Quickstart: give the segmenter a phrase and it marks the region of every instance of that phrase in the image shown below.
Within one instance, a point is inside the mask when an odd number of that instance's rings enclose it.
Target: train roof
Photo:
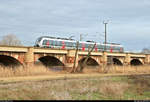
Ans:
[[[68,40],[75,40],[73,39],[66,38],[56,37],[46,36],[42,36],[38,38],[48,38],[55,39]]]
[[[107,44],[115,45],[119,45],[121,44],[115,43],[108,43],[107,41]],[[103,44],[105,44],[104,42]]]

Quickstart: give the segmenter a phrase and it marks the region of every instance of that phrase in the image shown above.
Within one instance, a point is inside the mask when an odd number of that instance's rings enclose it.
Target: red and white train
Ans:
[[[41,36],[43,37],[39,37],[36,41],[34,46],[37,47],[52,48],[67,49],[75,49],[76,47],[76,43],[78,42],[72,39],[62,38],[51,37],[47,36]],[[115,52],[123,52],[124,50],[123,46],[119,44],[114,44],[112,43],[108,44],[104,44],[96,43],[94,50],[95,51],[100,51]],[[79,41],[79,45],[78,49],[83,51],[88,50],[88,48],[94,45],[95,43],[96,42],[88,41]]]

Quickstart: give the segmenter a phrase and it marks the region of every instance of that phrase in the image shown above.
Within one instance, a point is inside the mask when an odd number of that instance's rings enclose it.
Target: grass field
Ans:
[[[130,67],[122,67],[114,66],[110,68],[112,69],[107,70],[107,73],[104,73],[103,69],[99,70],[99,68],[85,68],[82,73],[69,74],[67,71],[54,71],[48,70],[42,66],[35,66],[31,68],[24,68],[26,69],[21,68],[15,69],[16,70],[5,68],[0,68],[0,100],[150,100],[150,67],[148,66]]]
[[[149,81],[150,75],[137,75],[135,76],[117,76],[109,77],[111,76],[103,77],[91,78],[71,79],[50,80],[32,81],[17,82],[9,83],[1,83],[0,86],[0,99],[3,100],[150,100],[150,79]]]

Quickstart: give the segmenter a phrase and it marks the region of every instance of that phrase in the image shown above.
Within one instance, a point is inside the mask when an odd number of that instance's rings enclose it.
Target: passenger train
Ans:
[[[51,48],[66,49],[76,49],[76,43],[78,42],[73,39],[62,38],[56,37],[42,36],[40,37],[36,40],[36,41],[34,46],[36,47]],[[86,51],[96,43],[94,50],[94,51],[98,51],[98,52],[102,51],[113,52],[123,52],[124,50],[122,45],[118,44],[111,43],[107,44],[106,45],[106,50],[105,48],[105,44],[98,43],[91,41],[79,41],[79,45],[78,49],[84,51]]]

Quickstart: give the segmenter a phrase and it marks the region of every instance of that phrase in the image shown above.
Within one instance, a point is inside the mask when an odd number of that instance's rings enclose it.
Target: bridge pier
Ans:
[[[26,67],[32,67],[34,63],[34,48],[32,47],[28,47],[28,50],[25,55],[25,63]]]
[[[76,51],[74,50],[68,50],[68,52],[66,58],[67,59],[66,62],[66,67],[73,67],[74,65],[75,55]],[[76,68],[78,65],[78,52],[77,55],[75,66]]]
[[[145,62],[146,65],[150,64],[150,55],[146,55]]]
[[[104,51],[102,55],[102,67],[103,69],[106,65],[107,67],[107,61],[108,55],[107,57],[107,52]]]
[[[128,53],[126,53],[124,64],[126,66],[130,65],[131,57],[132,56]]]

